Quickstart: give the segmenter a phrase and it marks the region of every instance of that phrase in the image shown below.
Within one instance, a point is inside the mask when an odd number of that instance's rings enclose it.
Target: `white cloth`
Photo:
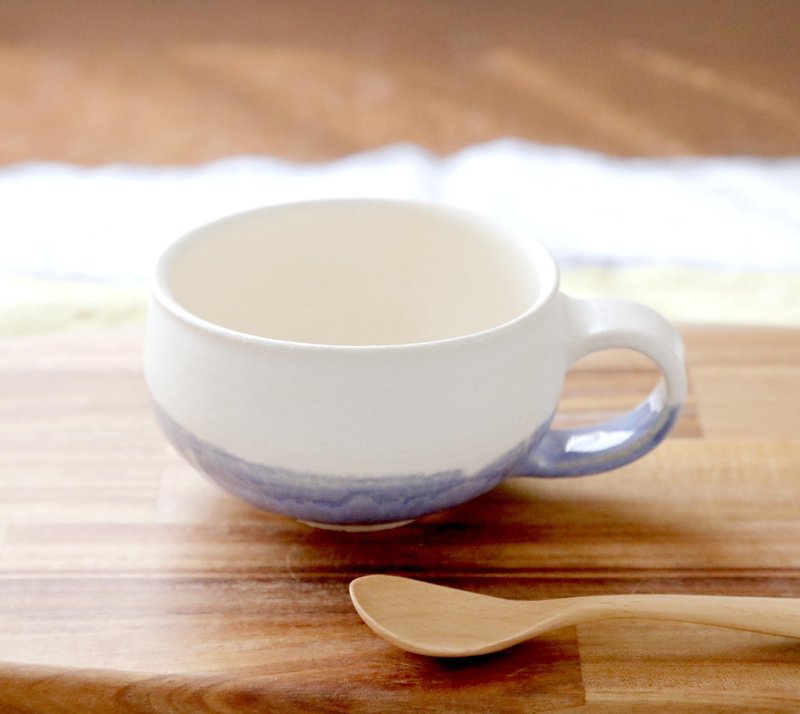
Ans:
[[[364,196],[424,199],[465,207],[522,229],[545,241],[562,264],[670,264],[757,270],[800,270],[800,158],[774,159],[738,158],[620,159],[564,147],[548,147],[515,140],[500,140],[466,149],[442,159],[414,146],[399,145],[320,164],[300,164],[259,157],[232,158],[194,167],[161,167],[118,165],[89,168],[47,163],[0,166],[0,273],[113,281],[146,281],[158,254],[168,243],[195,226],[230,213],[267,204],[315,198]]]

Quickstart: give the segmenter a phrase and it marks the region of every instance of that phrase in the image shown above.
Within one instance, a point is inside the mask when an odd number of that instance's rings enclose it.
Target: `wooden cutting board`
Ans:
[[[788,711],[800,711],[800,643],[793,640],[698,626],[630,620],[568,628],[500,654],[447,662],[403,653],[374,636],[353,611],[346,591],[350,579],[369,572],[397,573],[500,596],[523,598],[635,592],[800,596],[800,331],[686,327],[691,388],[690,400],[673,435],[651,456],[610,474],[571,480],[514,479],[478,500],[392,531],[356,535],[318,531],[240,503],[196,475],[164,442],[151,417],[140,366],[141,335],[137,331],[0,340],[0,712],[221,711],[271,710],[380,711]],[[596,419],[636,402],[656,378],[645,360],[621,351],[584,361],[570,374],[559,422]]]

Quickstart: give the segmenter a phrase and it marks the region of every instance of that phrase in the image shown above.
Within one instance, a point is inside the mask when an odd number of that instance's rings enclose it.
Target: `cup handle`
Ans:
[[[562,295],[567,358],[570,364],[593,352],[615,348],[631,348],[651,358],[661,370],[661,378],[652,393],[638,406],[622,416],[592,426],[560,430],[550,429],[535,445],[514,473],[520,475],[548,477],[579,476],[615,469],[643,456],[661,442],[675,423],[687,393],[683,343],[676,329],[659,313],[637,302],[609,299],[579,300]]]

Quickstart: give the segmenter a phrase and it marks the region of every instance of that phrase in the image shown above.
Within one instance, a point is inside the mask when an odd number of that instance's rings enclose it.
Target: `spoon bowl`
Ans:
[[[440,657],[463,657],[495,652],[558,628],[603,620],[625,618],[643,618],[719,626],[781,636],[800,638],[800,600],[784,598],[678,595],[608,595],[542,600],[509,600],[446,587],[402,577],[370,574],[350,582],[350,595],[356,610],[368,626],[379,636],[400,648],[414,653]]]

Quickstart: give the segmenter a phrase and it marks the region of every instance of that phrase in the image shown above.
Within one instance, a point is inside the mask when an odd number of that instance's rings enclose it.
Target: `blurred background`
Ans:
[[[198,224],[231,212],[270,203],[329,196],[382,196],[434,200],[469,207],[535,234],[549,245],[564,268],[564,289],[574,295],[619,295],[644,300],[679,321],[800,325],[800,4],[791,0],[552,0],[539,2],[515,0],[117,0],[0,0],[0,335],[142,322],[153,260],[167,243]]]

